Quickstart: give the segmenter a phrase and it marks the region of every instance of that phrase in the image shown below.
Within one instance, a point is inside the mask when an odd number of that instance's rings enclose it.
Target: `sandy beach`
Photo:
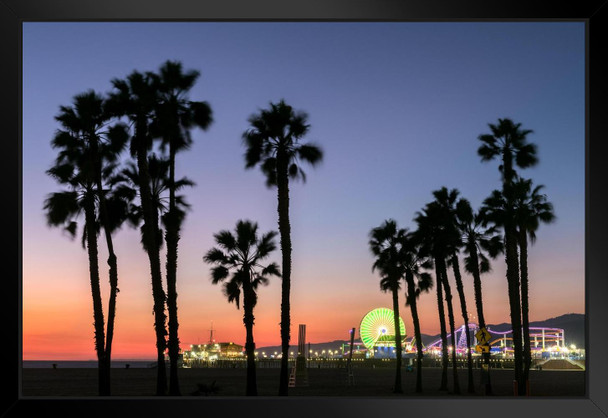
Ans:
[[[441,374],[441,368],[428,367],[423,369],[423,395],[415,393],[415,372],[403,372],[403,394],[392,394],[395,371],[391,368],[357,368],[353,369],[355,384],[348,386],[344,369],[308,369],[308,387],[289,388],[289,396],[340,397],[451,396],[484,396],[480,383],[480,370],[474,370],[475,394],[467,394],[467,369],[458,369],[461,395],[453,395],[452,370],[448,375],[449,392],[438,391]],[[23,368],[22,373],[22,397],[97,397],[97,370],[93,368]],[[206,368],[179,369],[181,391],[184,396],[203,396],[196,393],[199,384],[210,386],[214,381],[218,391],[207,396],[219,397],[244,396],[246,369]],[[585,395],[585,372],[570,370],[532,370],[530,377],[530,396],[581,397]],[[112,396],[121,397],[145,397],[154,395],[155,389],[156,370],[152,368],[116,368],[111,370]],[[491,373],[493,396],[505,397],[513,394],[513,369],[493,369]],[[279,369],[262,369],[257,369],[258,396],[277,396]]]

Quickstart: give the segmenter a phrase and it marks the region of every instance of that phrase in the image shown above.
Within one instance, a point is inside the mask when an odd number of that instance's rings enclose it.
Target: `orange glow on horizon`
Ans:
[[[23,319],[23,360],[96,360],[91,302],[71,300],[34,306],[30,302],[24,306]],[[350,328],[354,327],[358,330],[360,320],[371,309],[382,306],[392,308],[390,295],[377,291],[369,294],[369,302],[353,299],[346,300],[338,310],[331,294],[317,294],[315,307],[309,307],[295,294],[291,314],[292,321],[291,344],[297,345],[297,324],[307,324],[307,342],[315,343],[348,340]],[[188,349],[190,344],[203,344],[208,342],[212,320],[215,341],[244,344],[245,331],[242,319],[242,310],[237,310],[234,304],[228,304],[218,288],[214,288],[221,294],[214,294],[213,304],[193,304],[186,295],[180,300],[179,315],[181,349]],[[147,360],[156,358],[151,296],[147,295],[133,304],[120,292],[112,354],[113,359]],[[271,306],[268,296],[278,297],[278,284],[273,292],[261,292],[260,303],[255,312],[254,336],[257,347],[280,345],[280,315],[279,302]],[[577,307],[582,300],[553,292],[550,298],[537,298],[531,306],[531,320],[541,320],[566,313],[580,312]],[[419,298],[419,310],[422,332],[429,335],[439,334],[436,295],[433,291]],[[507,296],[499,303],[491,303],[498,298],[487,289],[488,298],[485,305],[486,322],[496,324],[509,321]],[[405,323],[408,337],[412,336],[413,328],[410,309],[401,305],[400,314]],[[475,307],[471,294],[467,299],[471,322],[475,322]],[[557,313],[552,299],[557,297],[570,303],[562,303]],[[454,310],[459,313],[460,307],[455,297]],[[456,315],[457,327],[462,323],[461,315]]]

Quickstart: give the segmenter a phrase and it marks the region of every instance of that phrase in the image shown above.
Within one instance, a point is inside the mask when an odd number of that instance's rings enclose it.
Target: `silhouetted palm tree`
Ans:
[[[303,112],[297,112],[282,100],[278,103],[270,103],[270,108],[261,110],[249,118],[250,128],[242,135],[246,149],[245,157],[246,168],[252,168],[259,164],[262,171],[266,177],[266,186],[277,187],[278,207],[278,222],[282,255],[281,322],[280,320],[282,353],[279,386],[279,396],[286,396],[288,392],[288,364],[290,333],[291,254],[292,249],[289,213],[289,180],[306,179],[305,174],[300,165],[301,160],[314,166],[322,160],[323,154],[320,148],[313,144],[301,144],[300,140],[308,133],[307,114]]]
[[[152,152],[148,158],[148,166],[150,177],[150,188],[152,199],[152,206],[157,215],[157,219],[160,219],[166,231],[166,214],[169,210],[167,193],[169,189],[169,184],[173,183],[176,192],[186,187],[194,186],[194,182],[189,179],[184,177],[173,182],[169,181],[169,169],[170,165],[169,160],[162,156],[158,156]],[[124,198],[130,202],[129,211],[129,220],[133,227],[140,227],[142,247],[147,251],[144,236],[143,213],[141,206],[136,203],[135,199],[138,193],[139,173],[138,175],[137,165],[129,160],[118,174],[113,177],[113,181],[117,184],[116,191],[121,194]],[[184,217],[186,212],[190,207],[183,195],[175,195],[175,199],[176,203],[175,210],[180,221]],[[159,224],[157,241],[160,248],[163,244],[163,230]]]
[[[448,390],[447,384],[448,354],[448,344],[445,318],[443,289],[445,288],[445,298],[448,308],[448,316],[451,334],[451,342],[454,349],[452,353],[454,382],[454,393],[460,392],[455,359],[455,350],[456,346],[455,339],[454,320],[450,288],[447,278],[447,269],[446,260],[452,238],[454,232],[447,229],[446,214],[437,201],[433,201],[425,205],[422,211],[416,213],[415,220],[419,228],[415,231],[416,238],[421,244],[421,250],[423,254],[428,254],[433,260],[435,268],[437,288],[437,298],[442,346],[442,376],[439,390]]]
[[[410,306],[414,328],[414,338],[416,343],[417,357],[417,362],[416,393],[422,393],[422,373],[423,349],[419,317],[417,306],[417,300],[422,292],[428,292],[433,286],[431,274],[421,271],[421,269],[433,268],[432,263],[428,258],[423,256],[416,238],[416,233],[408,233],[405,240],[403,250],[403,263],[405,271],[405,280],[407,288],[406,295],[406,306]]]
[[[149,259],[153,298],[154,322],[156,340],[157,362],[157,378],[156,395],[166,395],[167,385],[167,380],[164,356],[167,335],[165,305],[165,292],[163,288],[160,258],[160,249],[161,241],[158,223],[158,214],[154,209],[150,187],[151,182],[148,164],[148,152],[152,148],[153,138],[150,131],[150,127],[158,101],[158,93],[153,78],[148,74],[143,74],[137,71],[133,71],[124,79],[112,79],[114,91],[109,95],[108,108],[112,114],[118,117],[125,116],[129,119],[133,127],[133,132],[130,142],[131,156],[136,159],[137,165],[139,194],[144,222],[143,226],[145,247]]]
[[[467,199],[462,198],[457,202],[456,209],[459,230],[462,232],[463,250],[465,254],[464,263],[465,270],[473,275],[475,297],[478,320],[480,328],[486,327],[483,309],[483,300],[482,293],[481,274],[491,272],[491,267],[490,262],[486,254],[493,258],[497,257],[504,249],[502,238],[496,226],[484,227],[484,222],[481,211],[475,213]]]
[[[190,130],[194,128],[200,128],[206,130],[212,122],[211,109],[208,103],[204,102],[189,101],[188,92],[194,85],[200,74],[196,69],[184,72],[180,62],[167,61],[161,66],[158,74],[149,73],[159,93],[159,101],[156,108],[156,115],[151,126],[152,134],[161,138],[161,149],[168,148],[169,160],[169,207],[164,217],[167,258],[166,267],[168,323],[168,349],[170,361],[169,395],[180,395],[179,383],[177,373],[180,348],[179,346],[178,329],[179,325],[177,311],[177,269],[178,243],[180,236],[180,228],[184,215],[177,207],[176,197],[175,166],[175,158],[177,153],[190,147],[192,142]]]
[[[273,230],[259,237],[257,233],[258,224],[247,220],[241,220],[237,222],[234,234],[227,230],[223,230],[213,235],[218,245],[207,252],[203,258],[205,262],[215,265],[211,270],[213,284],[224,282],[223,291],[229,302],[234,302],[238,310],[242,289],[244,314],[243,319],[246,330],[247,380],[246,395],[257,395],[255,359],[255,345],[253,335],[254,316],[253,311],[257,301],[257,289],[259,285],[266,285],[271,275],[281,277],[277,263],[271,263],[265,266],[261,264],[276,248],[274,237],[278,234]]]
[[[485,253],[487,253],[491,258],[495,258],[503,249],[502,237],[497,234],[497,228],[494,226],[486,229],[483,225],[483,219],[480,213],[474,213],[469,201],[464,198],[460,198],[456,205],[456,215],[458,227],[462,234],[464,256],[464,264],[465,270],[473,276],[475,301],[479,327],[481,329],[485,328],[486,324],[483,309],[483,300],[482,293],[481,274],[491,271],[490,263]],[[488,365],[488,375],[486,376],[485,393],[489,396],[492,392]],[[483,353],[484,362],[489,365],[490,353]]]
[[[464,322],[467,347],[468,385],[467,389],[468,393],[474,393],[473,369],[471,347],[472,346],[469,325],[469,320],[463,283],[459,265],[458,252],[463,243],[458,228],[456,212],[456,206],[459,193],[457,189],[448,190],[447,188],[443,187],[433,192],[435,199],[445,213],[446,230],[452,231],[449,237],[449,241],[448,264],[452,267],[460,302],[461,312]]]
[[[404,258],[404,254],[405,250],[404,246],[407,242],[407,229],[397,229],[396,221],[390,219],[385,221],[381,226],[371,229],[369,244],[370,249],[375,258],[371,271],[377,270],[381,276],[380,287],[383,292],[391,292],[392,296],[394,320],[396,355],[396,372],[394,388],[393,389],[395,393],[403,393],[401,376],[402,358],[402,339],[400,325],[399,304],[398,297],[402,279],[405,273]]]
[[[523,366],[522,351],[522,327],[519,270],[517,248],[517,235],[514,214],[512,185],[516,175],[514,167],[525,168],[533,166],[538,162],[535,145],[527,142],[527,137],[533,130],[521,129],[521,123],[514,123],[510,118],[498,119],[498,124],[488,124],[492,133],[479,135],[478,139],[482,142],[477,152],[483,162],[500,159],[501,163],[499,169],[502,176],[502,192],[506,200],[504,229],[506,272],[509,296],[511,323],[513,331],[515,381],[518,383],[518,394],[523,396],[526,392],[525,383],[522,379]]]
[[[527,263],[528,253],[528,238],[532,245],[536,240],[536,232],[541,222],[544,223],[552,223],[555,219],[555,215],[553,209],[553,205],[547,201],[547,195],[539,193],[544,187],[542,184],[532,188],[532,180],[528,180],[518,177],[514,184],[515,214],[518,236],[521,285],[522,313],[522,321],[524,341],[524,358],[523,381],[528,382],[529,371],[531,364],[531,345],[529,333],[529,302],[528,269]]]
[[[125,127],[119,124],[109,126],[109,118],[104,109],[104,98],[90,90],[74,97],[73,106],[60,106],[60,112],[55,119],[61,123],[62,129],[58,130],[52,141],[53,148],[60,150],[54,166],[46,172],[60,183],[68,186],[67,190],[52,194],[46,199],[44,207],[49,225],[54,226],[64,225],[69,233],[74,236],[76,232],[76,219],[82,211],[86,214],[82,245],[88,249],[94,313],[95,341],[99,372],[98,379],[99,395],[111,395],[110,379],[111,357],[118,287],[117,259],[113,248],[112,233],[119,228],[125,218],[126,202],[116,196],[111,194],[107,182],[116,166],[116,162],[127,141]],[[104,329],[104,319],[100,286],[97,235],[101,226],[104,230],[108,254],[110,290],[108,306],[107,333]]]

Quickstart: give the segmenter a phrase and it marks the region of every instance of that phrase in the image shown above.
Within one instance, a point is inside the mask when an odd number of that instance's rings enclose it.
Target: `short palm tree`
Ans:
[[[535,144],[527,142],[527,137],[533,130],[521,129],[521,123],[515,123],[508,118],[499,119],[497,124],[488,124],[491,133],[479,135],[480,145],[477,151],[483,162],[499,159],[501,163],[498,167],[502,177],[502,191],[505,201],[504,233],[506,272],[508,287],[511,322],[513,333],[515,377],[519,395],[524,395],[526,391],[525,383],[522,379],[523,367],[523,355],[520,283],[517,248],[517,236],[514,211],[513,184],[516,175],[515,166],[523,169],[536,165],[538,161],[536,154],[537,150]]]
[[[150,186],[151,182],[148,164],[149,152],[153,144],[153,136],[150,129],[158,102],[158,90],[154,82],[154,78],[147,74],[143,74],[137,71],[133,71],[124,79],[112,79],[114,91],[110,93],[107,105],[109,112],[116,117],[126,117],[130,122],[133,128],[130,140],[130,152],[137,165],[139,195],[144,222],[143,226],[145,247],[149,260],[152,288],[157,360],[157,376],[156,395],[165,395],[167,390],[167,379],[164,353],[167,346],[166,337],[167,333],[166,324],[165,300],[166,296],[163,288],[160,255],[160,238],[158,214],[155,210]]]
[[[73,237],[76,232],[76,219],[82,211],[85,215],[85,224],[83,232],[83,247],[88,248],[94,313],[95,341],[99,370],[99,395],[111,395],[110,382],[111,354],[114,330],[118,284],[117,258],[114,251],[112,235],[120,226],[125,217],[126,202],[111,193],[107,181],[115,169],[117,160],[127,141],[125,127],[119,124],[109,126],[109,116],[104,112],[104,98],[91,90],[74,97],[73,106],[60,106],[60,113],[55,117],[62,127],[52,140],[52,147],[60,150],[56,160],[56,165],[46,172],[61,184],[68,186],[67,190],[50,195],[45,202],[45,208],[49,225],[54,226],[64,225]],[[109,256],[108,258],[110,289],[108,308],[107,331],[104,331],[104,319],[100,288],[97,236],[101,227],[104,231]]]
[[[168,325],[168,349],[170,361],[169,395],[179,395],[180,391],[177,372],[178,368],[179,346],[178,329],[179,325],[177,311],[177,268],[178,246],[180,235],[180,229],[184,215],[177,206],[176,191],[178,185],[175,179],[175,173],[176,153],[189,148],[192,142],[190,130],[194,128],[207,129],[212,122],[211,109],[207,102],[193,101],[189,100],[188,92],[194,85],[200,74],[197,70],[183,71],[181,63],[176,61],[166,61],[160,68],[159,73],[149,73],[159,93],[159,100],[155,111],[156,115],[151,126],[152,135],[162,138],[161,149],[168,148],[169,174],[168,178],[169,202],[168,209],[164,217],[167,258],[166,267],[167,297]]]
[[[491,271],[490,262],[486,254],[493,258],[497,257],[499,253],[503,251],[502,237],[497,234],[497,229],[495,226],[487,228],[483,226],[484,221],[480,213],[474,213],[469,201],[461,197],[456,205],[456,214],[457,224],[462,235],[464,258],[464,269],[473,276],[475,301],[479,328],[482,329],[486,327],[483,305],[481,274]],[[489,396],[492,392],[489,372],[489,365],[490,353],[483,353],[484,362],[488,365],[488,374],[485,378],[485,394]]]
[[[281,277],[277,263],[271,263],[264,266],[262,262],[277,248],[274,239],[277,234],[274,230],[258,237],[258,224],[247,220],[239,220],[233,233],[227,230],[223,230],[213,235],[218,246],[211,249],[203,257],[204,261],[214,265],[211,270],[211,279],[213,284],[223,283],[223,291],[229,302],[234,302],[239,309],[242,292],[243,320],[246,331],[247,378],[246,395],[257,395],[255,359],[255,345],[253,335],[254,316],[253,312],[257,302],[257,290],[260,285],[267,285],[270,276]]]
[[[243,140],[246,147],[245,160],[246,168],[252,168],[259,165],[266,178],[266,186],[277,187],[278,209],[278,223],[282,256],[281,318],[280,325],[282,354],[279,384],[279,396],[288,396],[288,366],[290,331],[290,299],[291,277],[291,231],[289,215],[289,181],[300,179],[305,181],[306,177],[300,165],[301,162],[306,162],[314,166],[322,160],[323,153],[317,145],[300,143],[301,139],[308,133],[310,126],[307,122],[307,113],[297,112],[282,100],[277,103],[270,103],[270,108],[261,110],[249,118],[250,127],[243,135]]]
[[[403,253],[403,263],[405,272],[406,292],[406,306],[410,306],[414,328],[414,337],[416,344],[417,355],[416,380],[416,393],[422,393],[422,373],[423,349],[420,323],[417,306],[417,300],[422,292],[429,292],[433,285],[431,274],[422,271],[422,269],[428,269],[433,267],[429,258],[424,256],[417,241],[415,233],[408,233],[404,242]]]
[[[515,214],[518,236],[521,285],[522,313],[522,321],[524,341],[524,359],[523,380],[528,382],[529,371],[531,364],[531,344],[529,334],[529,302],[528,269],[527,261],[528,257],[528,239],[532,245],[536,240],[536,234],[541,222],[547,224],[555,221],[555,216],[552,204],[547,200],[547,196],[540,191],[545,187],[543,185],[539,185],[533,188],[531,180],[518,177],[514,184]]]
[[[393,391],[396,393],[403,393],[401,373],[402,361],[402,339],[400,325],[399,304],[398,297],[402,279],[405,273],[404,264],[404,245],[407,239],[407,230],[398,228],[395,220],[389,219],[378,227],[372,229],[370,233],[369,246],[372,254],[376,257],[372,267],[372,271],[377,270],[381,276],[380,287],[383,292],[390,292],[392,296],[394,319],[396,354],[396,373]]]

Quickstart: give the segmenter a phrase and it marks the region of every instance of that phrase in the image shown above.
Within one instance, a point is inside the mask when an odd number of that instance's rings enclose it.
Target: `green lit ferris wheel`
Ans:
[[[394,315],[393,310],[386,308],[376,308],[365,315],[362,320],[360,326],[360,338],[365,347],[369,350],[373,350],[374,346],[381,344],[384,345],[395,345],[395,338]],[[400,333],[402,340],[406,338],[406,331],[403,319],[399,318]]]

